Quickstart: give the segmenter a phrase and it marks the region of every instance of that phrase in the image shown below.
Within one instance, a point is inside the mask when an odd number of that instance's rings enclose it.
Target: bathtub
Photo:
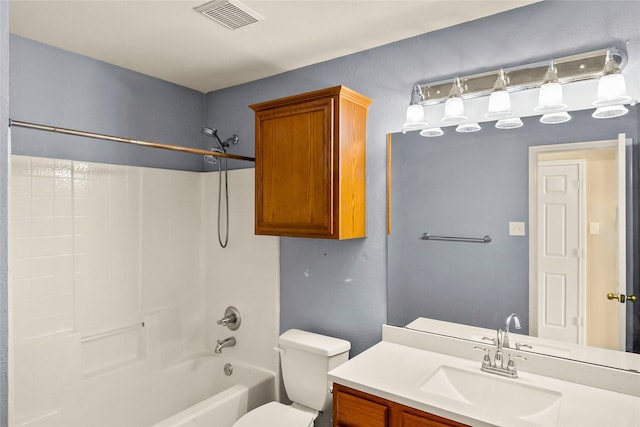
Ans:
[[[248,365],[230,362],[220,358],[214,362],[211,367],[207,367],[207,371],[212,368],[215,386],[211,389],[207,398],[153,425],[153,427],[230,427],[241,416],[253,409],[267,402],[274,400],[275,386],[274,374]],[[228,362],[233,368],[233,373],[227,377],[225,371],[225,366]]]
[[[158,368],[158,361],[146,360],[113,370],[106,375],[98,375],[88,378],[79,378],[72,390],[68,390],[61,406],[42,417],[24,422],[12,422],[11,425],[34,427],[188,427],[229,427],[242,415],[252,409],[275,399],[275,378],[274,373],[226,358],[222,355],[213,355],[208,353],[195,356],[167,368]],[[228,363],[234,368],[232,374],[227,376],[224,369]]]

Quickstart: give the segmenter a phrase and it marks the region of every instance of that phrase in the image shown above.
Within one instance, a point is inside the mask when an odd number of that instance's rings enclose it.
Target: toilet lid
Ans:
[[[251,411],[244,415],[232,425],[235,427],[295,427],[307,427],[312,425],[314,418],[313,414],[277,402],[270,402]]]

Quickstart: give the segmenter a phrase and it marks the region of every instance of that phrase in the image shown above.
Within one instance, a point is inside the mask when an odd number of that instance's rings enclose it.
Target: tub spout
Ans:
[[[235,337],[229,337],[229,338],[222,340],[217,340],[217,343],[214,350],[214,353],[219,354],[221,353],[223,348],[228,347],[232,347],[236,345],[236,341]]]

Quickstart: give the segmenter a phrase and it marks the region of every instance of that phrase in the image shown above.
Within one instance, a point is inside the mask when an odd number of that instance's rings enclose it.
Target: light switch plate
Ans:
[[[509,235],[512,236],[524,236],[526,235],[525,230],[525,223],[523,222],[509,222]]]
[[[589,225],[589,232],[591,235],[595,235],[600,234],[600,226],[599,222],[590,222]]]

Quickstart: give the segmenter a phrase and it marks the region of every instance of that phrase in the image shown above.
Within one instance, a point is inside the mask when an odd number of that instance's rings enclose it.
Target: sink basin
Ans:
[[[556,424],[560,405],[561,393],[521,382],[517,379],[503,378],[492,374],[480,372],[475,372],[444,365],[439,367],[420,387],[420,390],[465,403],[490,411],[494,411],[502,417],[517,418],[541,425],[551,426]]]

